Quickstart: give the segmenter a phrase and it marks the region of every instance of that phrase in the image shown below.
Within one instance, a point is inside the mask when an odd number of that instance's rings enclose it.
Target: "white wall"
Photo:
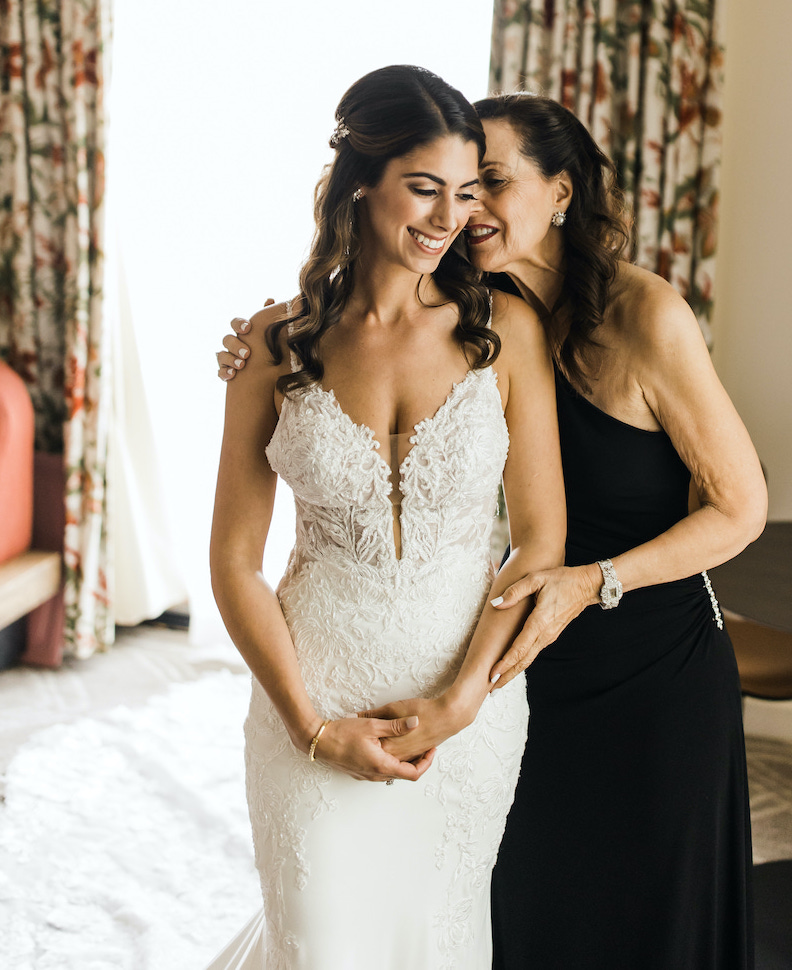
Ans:
[[[768,475],[771,520],[792,520],[792,176],[789,163],[792,159],[792,3],[788,0],[729,0],[725,16],[726,69],[721,210],[714,327],[714,359],[718,372],[749,429]]]

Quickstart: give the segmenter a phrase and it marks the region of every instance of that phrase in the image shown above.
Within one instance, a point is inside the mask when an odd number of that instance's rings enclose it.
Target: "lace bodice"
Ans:
[[[290,571],[317,559],[343,561],[391,583],[407,573],[411,579],[436,557],[473,556],[480,562],[489,556],[489,541],[496,505],[498,484],[508,448],[508,435],[493,369],[471,371],[453,387],[436,413],[416,425],[409,439],[411,448],[399,467],[401,556],[397,557],[394,543],[391,468],[381,455],[372,429],[352,421],[339,405],[333,393],[315,385],[284,401],[279,422],[266,452],[272,468],[293,488],[297,513],[297,538]]]

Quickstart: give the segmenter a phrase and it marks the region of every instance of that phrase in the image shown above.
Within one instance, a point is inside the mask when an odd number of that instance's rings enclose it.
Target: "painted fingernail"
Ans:
[[[247,332],[247,331],[250,327],[250,323],[246,321],[246,322],[240,325],[239,331],[242,332]]]
[[[244,359],[246,359],[249,354],[249,350],[245,349],[240,349],[239,352],[239,356]]]
[[[496,674],[491,677],[490,682],[491,684],[495,684],[500,678],[501,674]]]
[[[496,607],[502,604],[503,602],[503,596],[499,596],[490,601],[492,606]]]
[[[229,376],[233,376],[235,373],[235,371],[234,370],[229,368],[228,370],[227,368],[227,373]]]
[[[238,358],[234,362],[236,368],[238,369],[242,367],[244,362],[243,360]]]
[[[411,716],[406,719],[406,727],[409,729],[413,729],[418,726],[419,722],[419,718],[416,716]]]

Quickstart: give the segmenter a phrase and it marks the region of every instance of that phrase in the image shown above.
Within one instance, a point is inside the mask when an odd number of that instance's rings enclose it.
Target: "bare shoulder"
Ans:
[[[499,384],[505,405],[511,401],[526,403],[524,394],[552,396],[553,380],[553,369],[549,346],[544,329],[536,311],[518,296],[493,291],[493,328],[501,340],[501,351],[493,366],[499,378]]]
[[[501,339],[505,351],[512,345],[516,349],[522,347],[535,346],[544,342],[544,329],[535,310],[520,297],[493,289],[492,294],[493,304],[492,327]]]
[[[689,305],[673,286],[657,274],[628,263],[621,263],[613,286],[612,318],[621,338],[629,345],[633,356],[651,362],[668,355],[674,356],[681,348],[697,348],[701,352],[707,352],[698,322]]]
[[[294,300],[286,301],[264,307],[250,317],[251,328],[250,336],[259,341],[263,342],[270,327],[283,321],[298,311],[300,304],[300,298],[295,298]]]

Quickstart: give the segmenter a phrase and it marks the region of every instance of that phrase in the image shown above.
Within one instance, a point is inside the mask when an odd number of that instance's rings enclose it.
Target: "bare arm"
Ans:
[[[646,402],[691,473],[693,487],[699,506],[665,533],[612,559],[625,591],[684,578],[727,561],[760,535],[766,518],[767,494],[759,460],[744,426],[715,373],[695,317],[680,296],[664,284],[653,286],[640,313],[640,324],[630,345],[630,365]],[[507,683],[513,669],[531,662],[584,608],[597,602],[602,579],[597,563],[526,576],[506,592],[501,609],[507,610],[527,596],[536,594],[539,605],[546,601],[551,622],[543,629],[531,617],[507,656],[492,671]]]
[[[553,370],[543,330],[534,313],[520,301],[499,295],[496,307],[503,319],[495,321],[504,345],[496,366],[510,437],[509,455],[504,472],[504,491],[508,507],[512,549],[510,557],[494,581],[489,597],[498,596],[519,577],[530,571],[551,567],[563,562],[566,517],[557,424]],[[380,710],[394,715],[419,714],[421,726],[408,737],[385,742],[386,748],[401,758],[409,758],[418,748],[435,746],[473,721],[491,687],[491,667],[503,654],[522,625],[530,604],[524,602],[521,609],[503,612],[485,605],[456,681],[443,696],[435,700],[412,699]]]
[[[640,384],[647,402],[690,472],[699,507],[661,536],[613,560],[625,590],[671,581],[714,567],[734,557],[761,534],[766,521],[767,493],[760,462],[744,425],[718,379],[694,315],[682,298],[671,290],[655,309],[648,326],[641,329],[641,342],[637,351]]]
[[[282,307],[271,307],[254,316],[250,336],[253,351],[247,371],[228,388],[225,425],[214,511],[210,555],[213,590],[229,634],[281,717],[295,747],[306,753],[322,722],[306,690],[288,627],[276,595],[262,575],[262,558],[272,516],[277,477],[266,459],[265,450],[277,424],[276,381],[286,365],[274,366],[263,339],[265,327],[284,313]],[[416,764],[402,764],[382,749],[381,738],[408,730],[413,724],[344,718],[330,722],[323,734],[316,756],[359,779],[382,780],[393,777],[415,780],[429,766],[431,756]]]

